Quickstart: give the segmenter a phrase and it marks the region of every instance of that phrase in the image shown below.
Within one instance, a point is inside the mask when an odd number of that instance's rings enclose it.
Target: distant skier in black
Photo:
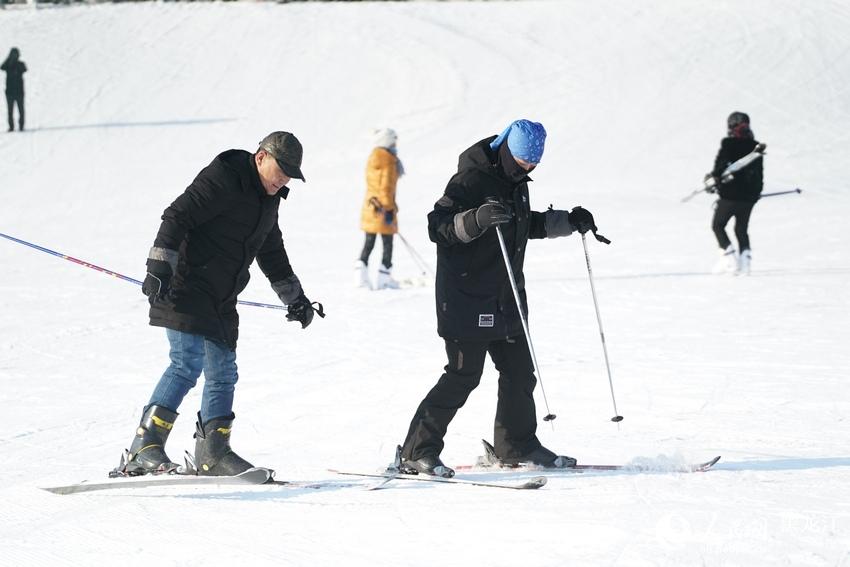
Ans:
[[[540,123],[517,119],[498,136],[491,136],[472,145],[460,155],[457,173],[450,179],[443,195],[428,216],[429,237],[437,246],[436,305],[439,335],[444,339],[448,362],[443,375],[420,404],[412,420],[402,450],[402,471],[450,477],[455,473],[439,459],[448,425],[479,383],[488,353],[499,373],[497,406],[494,429],[495,456],[506,464],[527,463],[545,467],[574,467],[577,460],[557,454],[542,446],[536,435],[537,420],[533,392],[537,380],[495,228],[501,226],[525,313],[527,313],[523,266],[528,238],[552,238],[595,229],[593,217],[586,209],[532,211],[529,203],[528,174],[538,165],[543,153],[546,131]]]
[[[27,70],[25,63],[20,60],[20,52],[17,47],[13,47],[10,52],[5,61],[0,65],[0,69],[6,72],[6,85],[5,90],[8,114],[8,132],[14,131],[13,110],[14,105],[17,104],[19,117],[19,130],[23,132],[25,121],[24,98],[24,90],[23,75]]]
[[[730,272],[744,274],[750,274],[752,256],[748,231],[749,218],[755,203],[759,200],[763,187],[763,158],[757,160],[734,174],[734,178],[729,182],[721,183],[720,177],[727,166],[750,153],[758,144],[751,129],[749,116],[745,113],[736,111],[730,114],[727,120],[728,134],[722,141],[711,174],[714,179],[719,196],[712,222],[712,228],[720,248],[720,258],[715,267],[714,272]],[[738,243],[738,250],[736,251],[726,232],[725,228],[731,217],[735,218],[734,232]]]

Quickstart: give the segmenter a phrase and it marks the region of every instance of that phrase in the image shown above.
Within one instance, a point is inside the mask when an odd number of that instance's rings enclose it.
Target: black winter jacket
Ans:
[[[546,238],[544,213],[531,211],[527,183],[530,179],[513,161],[503,143],[501,151],[491,151],[490,142],[496,138],[492,136],[473,145],[460,155],[457,173],[450,179],[443,196],[428,215],[429,238],[437,244],[436,302],[439,335],[447,339],[486,340],[502,339],[522,334],[522,327],[495,228],[491,228],[469,242],[457,214],[472,210],[483,204],[488,197],[496,197],[514,211],[512,222],[500,225],[513,268],[523,307],[527,314],[523,269],[525,251],[528,238]]]
[[[281,198],[286,198],[289,189],[284,187],[274,196],[267,195],[260,181],[253,154],[242,150],[230,150],[221,154],[200,172],[188,188],[164,212],[154,246],[179,251],[177,272],[171,281],[171,289],[164,299],[152,301],[149,324],[222,340],[235,349],[238,336],[237,296],[249,282],[249,267],[256,257],[261,269],[271,282],[277,282],[293,274],[278,225],[278,209]]]
[[[743,169],[735,173],[733,179],[729,182],[721,184],[719,188],[719,196],[723,199],[742,202],[749,202],[754,203],[758,201],[763,188],[763,158],[753,162]],[[719,177],[727,166],[750,153],[756,146],[758,142],[752,138],[726,137],[721,142],[721,146],[716,157],[712,175]]]
[[[24,95],[24,90],[23,73],[27,72],[27,67],[22,61],[15,59],[8,58],[0,66],[0,68],[7,73],[6,78],[6,84],[5,91],[7,95],[16,97]]]

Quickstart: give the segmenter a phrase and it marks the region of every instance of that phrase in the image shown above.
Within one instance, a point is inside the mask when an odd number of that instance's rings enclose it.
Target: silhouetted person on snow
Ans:
[[[720,257],[714,268],[714,272],[731,272],[749,275],[752,256],[748,231],[750,216],[755,203],[759,200],[763,187],[763,160],[759,159],[735,174],[731,182],[723,183],[720,178],[726,167],[750,153],[758,144],[750,127],[750,118],[746,113],[735,111],[727,119],[728,135],[722,139],[712,172],[719,195],[712,221],[712,228],[720,249]],[[736,218],[734,230],[738,245],[737,252],[724,228],[732,217]]]
[[[27,67],[20,59],[20,50],[14,46],[0,68],[6,72],[6,86],[5,90],[8,113],[8,132],[14,131],[13,110],[14,105],[17,104],[19,117],[19,130],[23,131],[25,120],[23,74],[27,71]]]

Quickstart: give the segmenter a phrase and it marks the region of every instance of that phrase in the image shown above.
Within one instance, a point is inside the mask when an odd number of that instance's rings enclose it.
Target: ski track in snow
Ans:
[[[304,144],[307,185],[294,182],[280,219],[289,255],[309,297],[324,303],[328,316],[303,331],[277,311],[242,307],[234,448],[255,463],[276,468],[280,479],[314,481],[324,487],[173,488],[57,496],[37,488],[105,478],[125,448],[168,355],[163,331],[146,325],[147,304],[138,287],[3,239],[0,243],[0,404],[4,409],[0,565],[99,565],[154,555],[158,565],[451,565],[485,561],[489,565],[850,565],[850,403],[847,398],[850,253],[846,233],[850,140],[850,9],[846,2],[786,0],[646,2],[557,0],[520,2],[232,4],[152,4],[0,9],[0,51],[17,44],[27,65],[27,132],[0,135],[0,231],[138,279],[162,211],[216,153],[234,146],[251,150],[274,128],[294,131]],[[375,492],[373,479],[343,479],[326,470],[379,471],[391,461],[416,406],[443,370],[445,350],[436,333],[432,285],[376,293],[352,288],[352,265],[362,243],[359,220],[370,127],[395,127],[407,174],[399,181],[399,223],[405,237],[434,269],[436,262],[424,219],[454,169],[459,151],[522,116],[547,126],[547,152],[531,187],[532,208],[586,206],[613,245],[588,243],[619,409],[626,419],[616,426],[580,238],[532,241],[525,260],[531,332],[554,421],[537,430],[543,444],[587,463],[649,464],[653,472],[552,473],[540,491],[516,491],[401,481]],[[680,203],[711,165],[731,110],[750,112],[756,137],[767,143],[765,191],[802,188],[803,194],[764,199],[753,212],[754,273],[749,277],[714,276],[710,197]],[[488,362],[481,384],[451,424],[442,458],[449,464],[473,464],[483,438],[492,438],[497,376]],[[200,387],[186,397],[168,445],[172,459],[191,448]],[[393,257],[398,278],[416,278],[421,271],[399,240]],[[277,303],[259,269],[241,299]],[[677,474],[673,465],[707,460],[717,454],[724,458],[709,473]],[[519,480],[535,473],[463,472],[460,478]]]

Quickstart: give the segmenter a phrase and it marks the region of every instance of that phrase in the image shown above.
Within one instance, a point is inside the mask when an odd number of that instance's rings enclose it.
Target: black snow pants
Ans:
[[[712,229],[715,235],[720,248],[725,250],[731,243],[727,234],[725,228],[730,219],[734,216],[735,220],[734,232],[739,245],[738,249],[739,253],[750,249],[750,243],[748,233],[748,225],[751,213],[755,203],[750,202],[736,201],[725,199],[719,199],[717,203],[712,222]]]
[[[443,440],[449,424],[470,394],[479,385],[487,352],[499,373],[498,386],[498,397],[494,428],[494,445],[498,458],[518,458],[526,455],[542,446],[536,435],[537,420],[533,393],[536,383],[531,358],[524,335],[508,339],[484,342],[445,340],[448,361],[444,374],[421,402],[412,420],[403,448],[402,458],[415,460],[427,456],[439,456],[444,446]]]
[[[393,239],[393,234],[382,234],[382,244],[383,250],[382,263],[385,268],[392,268]],[[368,261],[376,242],[376,233],[366,233],[365,238],[364,245],[360,258],[363,263],[368,265]]]
[[[17,104],[19,117],[19,130],[23,131],[25,122],[24,99],[24,94],[9,94],[7,91],[6,95],[8,116],[8,127],[9,131],[13,131],[14,127],[13,116],[13,109],[15,104]]]

